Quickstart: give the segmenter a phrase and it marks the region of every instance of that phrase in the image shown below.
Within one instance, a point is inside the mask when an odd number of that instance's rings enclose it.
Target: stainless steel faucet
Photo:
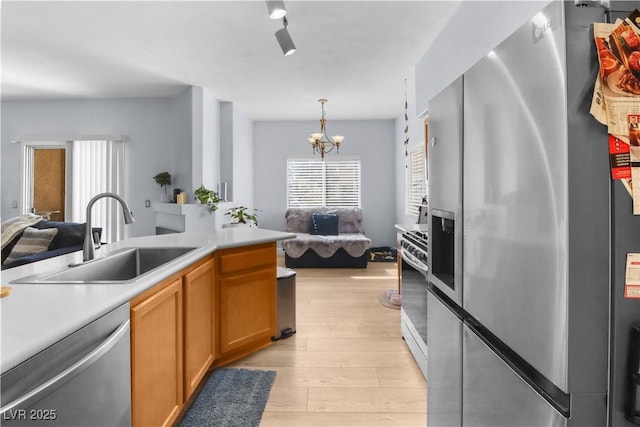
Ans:
[[[94,243],[92,233],[91,209],[97,200],[107,197],[115,198],[122,206],[125,224],[130,224],[135,222],[134,218],[125,201],[121,197],[114,193],[105,192],[107,193],[102,193],[95,196],[88,202],[86,213],[86,227],[83,248],[83,261],[93,260],[95,256]]]

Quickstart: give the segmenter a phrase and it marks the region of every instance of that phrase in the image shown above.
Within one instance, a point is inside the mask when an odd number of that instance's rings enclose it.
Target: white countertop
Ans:
[[[2,373],[12,368],[104,314],[123,304],[150,287],[216,250],[294,238],[295,234],[256,228],[235,227],[216,230],[209,233],[182,233],[134,238],[106,245],[96,251],[96,258],[125,247],[197,247],[199,248],[128,284],[22,284],[13,282],[30,275],[58,271],[83,260],[81,251],[2,271],[1,284],[12,288],[12,294],[0,299],[0,365]]]

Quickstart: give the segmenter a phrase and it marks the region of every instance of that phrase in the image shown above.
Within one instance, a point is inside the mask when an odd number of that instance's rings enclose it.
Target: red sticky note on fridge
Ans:
[[[631,179],[630,148],[627,143],[613,135],[609,134],[608,136],[610,161],[611,169],[612,179]]]

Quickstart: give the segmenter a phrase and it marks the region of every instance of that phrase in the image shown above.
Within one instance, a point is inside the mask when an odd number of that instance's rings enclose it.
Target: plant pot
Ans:
[[[254,227],[254,225],[253,224],[245,223],[225,223],[227,224],[223,224],[223,228],[240,228],[244,227],[247,228]]]

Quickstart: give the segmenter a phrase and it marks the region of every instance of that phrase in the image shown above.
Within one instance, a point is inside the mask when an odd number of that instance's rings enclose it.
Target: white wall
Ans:
[[[416,112],[422,116],[428,108],[428,103],[431,98],[468,69],[524,23],[528,19],[550,2],[549,0],[525,1],[462,1],[447,23],[416,65]]]
[[[16,136],[33,135],[105,135],[122,134],[128,137],[125,149],[125,199],[136,216],[136,223],[125,226],[125,237],[131,237],[155,234],[155,219],[152,209],[145,207],[145,200],[159,201],[161,189],[153,180],[153,175],[165,170],[172,174],[172,187],[191,188],[191,138],[190,131],[191,127],[189,106],[190,94],[184,92],[172,98],[118,99],[39,101],[7,101],[2,103],[1,119],[2,123],[0,149],[2,173],[1,192],[1,206],[2,218],[9,218],[20,213],[10,205],[13,200],[20,200],[21,169],[19,164],[21,145],[10,143]]]
[[[396,140],[395,131],[395,121],[389,120],[329,121],[327,125],[328,133],[345,135],[344,143],[338,155],[357,155],[361,157],[362,187],[362,203],[365,233],[372,239],[372,246],[395,246],[395,169],[394,165]],[[288,155],[311,155],[312,151],[307,141],[308,134],[319,127],[318,121],[256,121],[253,126],[254,132],[254,192],[255,208],[260,209],[260,227],[278,230],[285,230],[286,190],[286,160]],[[333,152],[327,156],[337,156]]]
[[[209,89],[197,87],[191,87],[192,99],[191,109],[192,131],[192,143],[191,147],[192,161],[192,186],[185,190],[189,195],[189,202],[193,204],[193,191],[202,184],[209,189],[215,190],[217,185],[220,181],[220,160],[221,156],[220,127],[220,103]]]
[[[253,120],[248,116],[234,104],[232,107],[232,125],[233,135],[232,139],[233,159],[233,179],[232,183],[233,187],[233,204],[237,206],[241,205],[250,207],[254,207],[254,161]]]
[[[233,121],[233,112],[234,108],[232,102],[220,102],[220,109],[220,181],[227,183],[227,191],[226,196],[227,200],[231,200],[233,196],[233,190],[232,186],[233,180]],[[222,197],[223,195],[218,195]]]
[[[190,143],[193,139],[192,112],[192,91],[188,89],[173,97],[167,99],[169,106],[169,116],[172,122],[168,129],[170,133],[166,136],[171,139],[165,143],[172,146],[169,153],[180,152],[180,157],[175,162],[169,171],[172,175],[172,183],[170,191],[174,188],[178,188],[189,193],[194,189],[192,179],[192,174],[189,172],[193,169],[192,154]],[[154,197],[151,201],[157,201]]]

